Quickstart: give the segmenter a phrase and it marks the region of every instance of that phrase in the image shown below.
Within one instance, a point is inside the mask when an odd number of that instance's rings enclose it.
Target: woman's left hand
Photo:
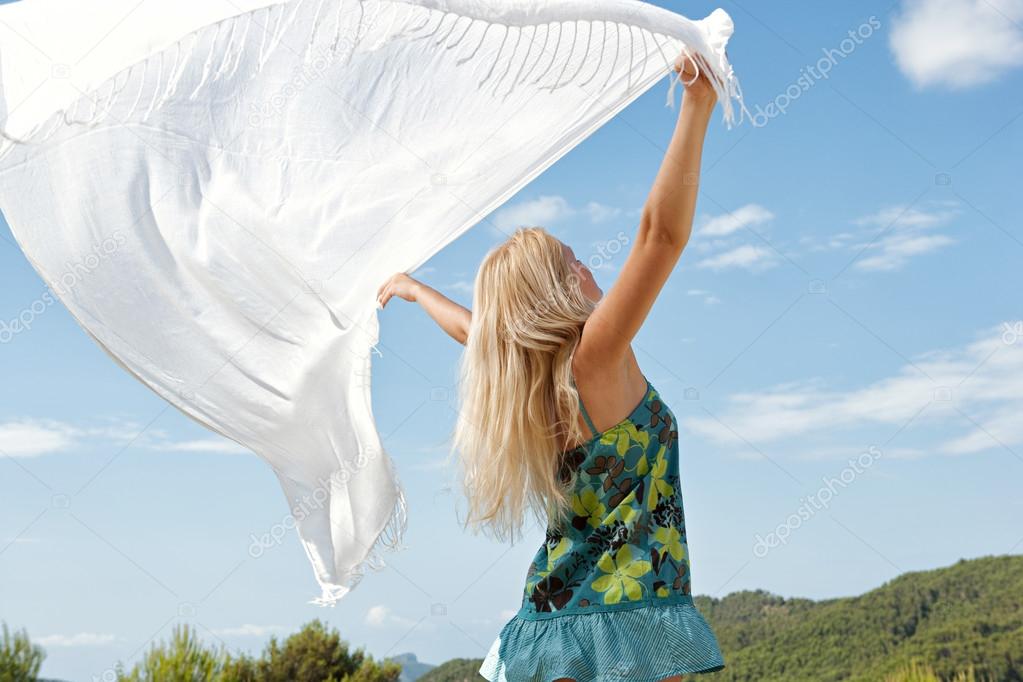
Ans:
[[[417,280],[405,273],[397,273],[392,276],[378,289],[377,296],[378,307],[383,308],[393,295],[409,302],[416,302],[416,292],[419,284]]]
[[[713,105],[716,101],[717,96],[708,76],[711,71],[701,55],[697,55],[695,59],[688,58],[684,53],[677,58],[674,68],[680,75],[687,94],[705,101]],[[698,65],[695,60],[699,61]]]

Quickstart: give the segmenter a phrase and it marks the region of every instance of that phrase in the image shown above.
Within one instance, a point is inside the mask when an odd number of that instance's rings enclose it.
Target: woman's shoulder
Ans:
[[[629,379],[643,375],[631,345],[623,358],[607,358],[590,353],[582,347],[576,349],[572,357],[571,366],[573,376],[578,384],[587,382],[604,384],[615,383],[623,381],[627,383]]]
[[[598,431],[609,427],[619,422],[633,410],[639,400],[645,396],[648,384],[645,376],[640,369],[634,354],[630,348],[625,361],[611,365],[604,365],[592,358],[573,358],[572,370],[577,390],[584,410],[593,424],[592,429]]]

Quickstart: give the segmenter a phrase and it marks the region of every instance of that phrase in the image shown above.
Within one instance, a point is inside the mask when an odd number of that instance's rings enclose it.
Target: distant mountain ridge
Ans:
[[[402,665],[402,672],[398,682],[415,682],[421,678],[424,674],[436,667],[436,666],[418,661],[417,656],[413,653],[409,652],[387,658],[386,660],[397,662]]]
[[[762,591],[737,592],[720,599],[696,597],[697,605],[716,631],[727,667],[719,672],[700,676],[708,682],[880,682],[906,668],[914,660],[926,663],[944,681],[972,667],[978,679],[993,682],[1023,682],[1023,556],[1012,555],[963,560],[949,567],[904,574],[860,596],[817,601],[798,598],[788,599]],[[442,664],[419,678],[419,682],[477,682],[483,679],[476,673],[482,659],[458,659]]]

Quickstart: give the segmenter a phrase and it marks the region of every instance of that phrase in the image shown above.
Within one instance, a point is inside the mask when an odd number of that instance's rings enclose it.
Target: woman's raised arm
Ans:
[[[705,75],[706,69],[701,68],[699,78],[687,86],[680,113],[670,144],[644,207],[635,240],[616,281],[587,321],[576,355],[583,363],[607,367],[625,359],[632,341],[677,262],[690,237],[697,198],[703,145],[710,117],[716,102],[716,95]],[[696,72],[688,60],[681,74],[685,83],[691,81]]]
[[[467,342],[472,313],[466,308],[456,303],[436,290],[404,273],[397,273],[387,280],[378,290],[377,301],[382,309],[393,295],[407,301],[419,303],[435,322],[450,336],[463,345]]]

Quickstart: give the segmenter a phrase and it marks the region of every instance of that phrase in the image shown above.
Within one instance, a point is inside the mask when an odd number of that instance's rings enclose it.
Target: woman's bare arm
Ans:
[[[640,328],[690,238],[698,191],[698,185],[704,138],[717,99],[702,67],[700,78],[686,89],[674,133],[643,210],[636,238],[617,279],[586,323],[577,354],[583,364],[611,367],[626,358],[632,340]],[[690,62],[682,72],[684,82],[692,79],[694,72]]]
[[[382,309],[393,295],[407,301],[419,303],[432,319],[449,335],[464,346],[467,341],[471,318],[471,312],[434,289],[404,273],[397,273],[381,286],[376,297]]]

